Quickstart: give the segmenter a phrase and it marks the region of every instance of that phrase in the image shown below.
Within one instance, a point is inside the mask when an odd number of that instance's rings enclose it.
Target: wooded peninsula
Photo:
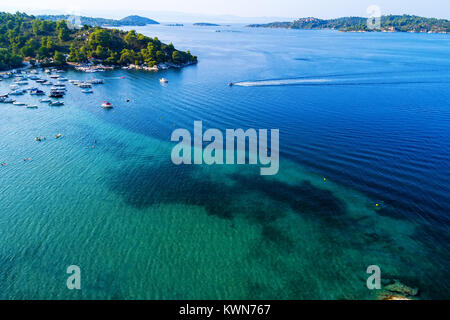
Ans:
[[[265,24],[252,24],[247,27],[281,28],[290,29],[329,29],[347,32],[369,32],[373,31],[390,32],[409,32],[432,33],[450,33],[450,21],[445,19],[427,18],[410,15],[388,15],[381,17],[380,24],[380,28],[370,29],[367,23],[368,19],[363,17],[346,17],[328,20],[315,18],[302,18],[292,22],[276,22]]]
[[[15,14],[7,13],[0,13],[0,70],[12,69],[22,67],[24,59],[32,64],[63,66],[68,63],[81,64],[92,63],[113,66],[127,66],[132,65],[152,67],[162,64],[166,64],[170,66],[180,66],[197,63],[197,57],[188,52],[176,50],[173,44],[164,44],[157,38],[151,38],[138,33],[133,30],[127,32],[115,29],[110,29],[85,25],[79,27],[64,20],[58,21],[50,21],[19,12]]]

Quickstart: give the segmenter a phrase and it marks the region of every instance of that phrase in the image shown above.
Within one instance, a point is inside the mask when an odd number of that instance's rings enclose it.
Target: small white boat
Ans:
[[[27,105],[26,108],[29,109],[36,109],[39,107],[36,105]]]
[[[48,103],[52,102],[52,100],[48,98],[43,98],[39,100],[39,102],[44,103]]]
[[[168,80],[165,78],[161,78],[160,81],[160,83],[168,83]]]
[[[59,81],[64,81],[62,82],[68,81],[68,79],[63,77],[59,78]]]
[[[60,106],[64,105],[64,102],[62,101],[54,101],[56,102],[52,102],[48,105],[53,106]]]
[[[93,90],[91,89],[84,89],[80,92],[85,93],[93,93]]]
[[[28,81],[26,80],[22,80],[14,82],[18,85],[27,85],[28,83]]]
[[[113,105],[110,103],[105,101],[101,106],[103,107],[101,108],[108,109],[113,108]]]
[[[55,86],[51,88],[51,91],[57,91],[64,92],[68,90],[64,87],[59,87]]]
[[[13,101],[13,105],[19,106],[23,106],[26,105],[26,104],[22,102],[16,102],[18,101],[14,102]]]
[[[54,79],[58,79],[59,77],[59,75],[50,75],[50,78]]]

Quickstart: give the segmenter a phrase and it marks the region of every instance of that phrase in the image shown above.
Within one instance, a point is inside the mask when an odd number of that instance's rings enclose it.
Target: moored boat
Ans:
[[[88,81],[90,82],[88,83],[95,84],[103,84],[104,82],[104,80],[102,79],[93,79]]]
[[[81,88],[90,88],[93,86],[89,83],[85,82],[81,82],[77,85]]]
[[[10,91],[9,95],[22,95],[25,93],[21,90],[15,90],[11,92]]]
[[[30,92],[31,95],[45,95],[45,92],[39,89],[32,89]]]
[[[49,97],[57,98],[61,98],[63,97],[65,93],[64,91],[56,90],[52,90],[49,95]]]
[[[64,105],[64,102],[62,101],[56,101],[52,102],[48,105],[53,106],[60,106]]]

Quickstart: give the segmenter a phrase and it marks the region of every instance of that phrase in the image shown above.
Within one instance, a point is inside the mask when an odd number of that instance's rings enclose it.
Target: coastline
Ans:
[[[383,33],[411,33],[432,34],[450,34],[450,32],[442,31],[422,31],[412,30],[404,31],[384,29],[380,30],[341,30],[333,28],[309,28],[311,29],[303,28],[287,28],[272,26],[257,26],[249,25],[245,27],[259,29],[259,28],[266,29],[274,29],[297,30],[301,30],[305,31],[309,30],[316,31],[324,30],[335,31],[346,33],[374,33],[378,32]]]
[[[149,67],[145,65],[140,65],[130,64],[125,66],[119,65],[113,65],[93,64],[83,64],[79,63],[67,62],[67,66],[73,68],[78,71],[87,72],[114,70],[120,69],[125,70],[139,70],[152,72],[156,72],[172,68],[176,68],[180,69],[188,66],[197,64],[197,62],[189,62],[179,65],[171,63],[161,63],[156,65],[152,67]]]

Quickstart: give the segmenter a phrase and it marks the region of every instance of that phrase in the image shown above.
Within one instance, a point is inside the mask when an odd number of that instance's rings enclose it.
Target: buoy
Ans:
[[[381,205],[377,204],[376,203],[376,207],[379,207]]]
[[[322,179],[325,181],[327,181],[327,178]]]

